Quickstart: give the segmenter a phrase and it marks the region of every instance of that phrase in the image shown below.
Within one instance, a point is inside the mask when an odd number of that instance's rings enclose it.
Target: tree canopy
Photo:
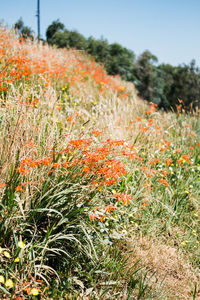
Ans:
[[[24,25],[24,23],[21,17],[14,25],[14,29],[16,30],[20,37],[25,38],[23,39],[27,39],[28,38],[33,40],[34,38],[34,34],[33,30],[29,27]]]
[[[148,50],[146,50],[136,58],[136,56],[133,51],[126,48],[116,42],[111,44],[104,38],[96,39],[93,37],[85,38],[80,32],[73,30],[69,30],[65,28],[64,24],[58,19],[51,23],[46,30],[46,40],[48,44],[57,46],[59,48],[63,48],[68,47],[86,51],[90,55],[95,58],[96,61],[102,64],[110,75],[120,75],[123,79],[134,83],[140,96],[147,101],[155,103],[161,108],[167,110],[171,109],[176,110],[181,100],[182,106],[186,110],[200,108],[200,68],[196,66],[194,59],[189,65],[184,64],[176,66],[173,66],[169,64],[159,64],[157,57]],[[20,19],[13,25],[20,37],[33,39],[33,31],[27,26],[25,26],[23,20]]]

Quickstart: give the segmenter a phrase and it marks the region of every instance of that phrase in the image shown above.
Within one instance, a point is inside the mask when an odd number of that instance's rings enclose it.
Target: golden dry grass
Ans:
[[[162,297],[165,297],[165,299],[187,299],[187,300],[191,299],[191,286],[193,287],[194,282],[198,283],[200,279],[200,275],[197,269],[195,270],[184,255],[176,248],[168,245],[158,239],[146,237],[141,237],[128,242],[127,249],[132,254],[128,258],[128,264],[129,266],[133,264],[139,260],[141,266],[146,268],[150,270],[153,275],[150,280],[152,285],[158,288],[162,288]],[[197,300],[200,295],[200,288],[197,291]]]

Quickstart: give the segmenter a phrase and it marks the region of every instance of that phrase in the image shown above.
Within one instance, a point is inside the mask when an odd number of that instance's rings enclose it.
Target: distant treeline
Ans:
[[[161,108],[167,110],[171,109],[176,110],[177,106],[189,111],[200,107],[200,68],[197,67],[193,59],[189,65],[184,64],[177,66],[173,66],[169,64],[158,64],[158,60],[157,57],[147,50],[137,57],[132,50],[130,50],[117,43],[109,44],[107,40],[103,39],[97,39],[90,37],[87,39],[81,34],[76,31],[68,31],[65,27],[58,19],[50,24],[46,31],[46,41],[51,45],[55,45],[59,48],[69,47],[85,51],[90,55],[95,58],[96,61],[104,65],[105,68],[110,75],[115,75],[119,74],[123,79],[134,83],[138,91],[140,96],[150,102],[156,103]],[[19,22],[23,20],[19,20],[15,25],[15,27],[23,37],[27,36],[28,28]],[[30,35],[33,33],[29,27]]]

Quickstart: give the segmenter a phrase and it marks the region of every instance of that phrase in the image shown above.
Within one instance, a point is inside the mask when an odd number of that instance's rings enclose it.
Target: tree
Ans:
[[[62,32],[63,31],[58,31],[54,33],[54,34],[51,38],[49,42],[51,45],[55,45],[59,48],[64,48],[68,46],[69,42],[69,33],[66,29]]]
[[[98,40],[92,37],[86,39],[83,35],[76,31],[68,31],[60,21],[56,19],[47,29],[46,33],[48,44],[55,45],[60,48],[69,47],[85,51],[94,57],[96,61],[103,64],[108,74],[113,75],[119,74],[124,80],[132,81],[138,90],[141,97],[146,100],[158,104],[159,108],[163,108],[166,110],[172,109],[176,110],[179,99],[182,99],[185,107],[200,107],[200,71],[196,66],[194,60],[188,65],[182,65],[174,67],[169,64],[164,64],[158,65],[158,58],[146,49],[136,60],[134,52],[117,43],[109,44],[108,41],[102,38]],[[21,32],[23,27],[24,26],[22,20],[19,20],[15,27]]]
[[[21,17],[14,25],[14,29],[18,32],[19,36],[24,38],[25,39],[29,38],[29,39],[33,40],[34,38],[34,34],[33,30],[29,27],[24,25],[24,23]]]
[[[94,37],[89,37],[87,43],[88,43],[87,48],[87,52],[94,57],[97,62],[100,62],[105,64],[108,59],[109,55],[109,46],[108,41],[102,38],[98,40],[93,38]]]
[[[112,43],[114,44],[109,45],[109,55],[105,65],[107,72],[112,75],[116,75],[118,74],[125,80],[131,81],[133,78],[133,69],[134,69],[133,65],[135,57],[133,51],[129,50],[126,48],[117,43]]]
[[[181,65],[174,67],[170,65],[163,64],[158,67],[163,71],[165,83],[165,87],[164,92],[171,106],[175,111],[180,99],[183,101],[183,104],[186,109],[193,109],[200,106],[200,72],[199,68],[195,66],[195,61],[193,61],[188,65]]]
[[[87,48],[87,41],[84,36],[76,31],[69,31],[68,38],[68,42],[67,46],[72,47],[70,48],[75,48],[79,50],[86,50]]]
[[[47,42],[52,45],[55,45],[59,48],[69,47],[74,48],[81,50],[86,50],[87,46],[87,41],[84,36],[79,33],[76,31],[68,31],[65,27],[63,23],[62,23],[58,20],[54,21],[53,21],[51,25],[49,25],[46,31]]]
[[[14,25],[15,30],[21,31],[24,26],[24,23],[21,17]]]
[[[145,99],[149,101],[152,101],[155,78],[155,73],[156,67],[153,65],[158,61],[157,57],[150,52],[150,51],[146,50],[139,56],[135,64],[134,70],[135,84],[139,91],[140,96]]]
[[[64,24],[59,21],[59,19],[55,20],[57,21],[53,21],[51,25],[49,25],[46,31],[46,35],[47,41],[49,44],[53,44],[52,41],[51,41],[55,33],[59,32],[63,32],[65,27]]]

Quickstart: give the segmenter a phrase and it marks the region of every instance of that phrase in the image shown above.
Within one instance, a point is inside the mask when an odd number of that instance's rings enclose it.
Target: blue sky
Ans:
[[[183,63],[188,63],[194,58],[200,67],[200,0],[40,0],[41,4],[41,32],[43,37],[45,37],[45,29],[51,24],[53,20],[59,19],[65,26],[69,30],[75,29],[81,33],[86,37],[92,36],[99,39],[102,36],[107,39],[110,43],[117,42],[134,51],[138,55],[147,49],[157,56],[160,62],[169,63],[175,65]],[[0,19],[4,21],[9,27],[21,17],[23,18],[25,25],[30,26],[36,33],[37,29],[37,21],[36,16],[37,0],[0,0],[1,11],[0,12]]]

